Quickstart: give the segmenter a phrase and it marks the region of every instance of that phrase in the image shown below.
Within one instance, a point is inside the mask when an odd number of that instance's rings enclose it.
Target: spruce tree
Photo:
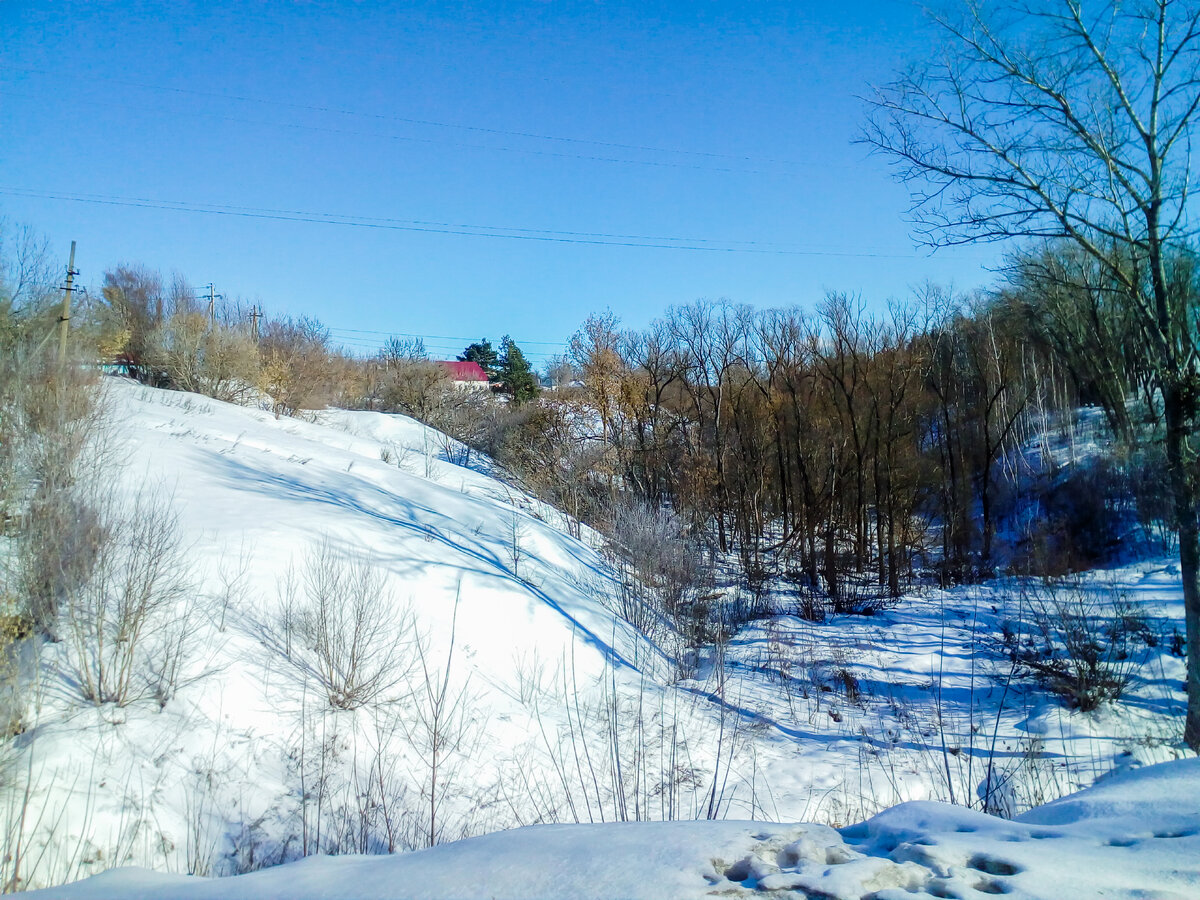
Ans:
[[[486,337],[480,341],[470,344],[458,358],[458,361],[474,362],[478,364],[487,376],[490,383],[499,379],[499,356]]]
[[[512,397],[514,402],[520,404],[532,399],[537,395],[540,385],[528,361],[518,346],[506,335],[502,341],[498,375],[503,391]]]

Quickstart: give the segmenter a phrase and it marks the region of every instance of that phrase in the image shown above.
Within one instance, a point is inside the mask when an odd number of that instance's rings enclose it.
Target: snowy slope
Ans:
[[[1164,637],[1183,620],[1178,575],[1169,562],[1152,561],[1093,576],[1126,592],[1165,640],[1147,651],[1123,701],[1083,715],[1038,691],[1003,683],[1006,661],[992,644],[1020,597],[1010,582],[918,594],[876,617],[834,617],[819,626],[784,614],[740,631],[721,655],[705,649],[695,677],[677,681],[665,654],[615,615],[613,572],[589,541],[570,538],[562,515],[489,475],[486,459],[463,468],[448,461],[444,436],[405,417],[332,410],[303,421],[113,379],[107,387],[124,496],[148,491],[173,504],[189,549],[205,614],[197,619],[188,681],[167,704],[92,707],[63,672],[64,645],[46,645],[34,726],[18,739],[30,781],[21,876],[29,886],[53,885],[129,864],[166,873],[237,874],[315,852],[407,849],[427,844],[429,783],[413,698],[352,711],[331,709],[263,637],[279,603],[280,586],[326,545],[343,558],[367,557],[383,575],[397,622],[411,608],[435,676],[450,655],[452,695],[461,699],[461,740],[438,763],[439,841],[542,823],[717,817],[846,825],[903,801],[952,800],[978,805],[986,783],[996,786],[988,804],[1015,813],[1087,786],[1113,769],[1180,758],[1183,668]],[[586,896],[593,869],[553,872],[547,853],[598,854],[589,865],[606,870],[608,848],[636,850],[649,839],[636,829],[606,826],[596,833],[541,828],[393,860],[301,863],[335,897],[348,869],[388,886],[393,866],[415,866],[434,897],[465,889],[461,871],[435,875],[454,853],[499,854],[548,896],[559,882]],[[650,829],[665,854],[638,863],[698,877],[711,856],[733,863],[749,852],[759,828],[708,824]],[[262,874],[240,882],[288,897],[287,879]],[[125,874],[123,891],[142,878],[150,895],[167,882]],[[522,896],[516,877],[495,890]]]
[[[275,617],[280,585],[327,542],[341,557],[367,557],[384,576],[397,613],[411,608],[435,674],[445,662],[453,633],[452,686],[462,690],[471,753],[442,761],[466,769],[444,814],[449,836],[517,823],[505,809],[475,825],[468,819],[502,769],[521,764],[520,746],[538,735],[528,703],[534,686],[547,687],[564,663],[587,703],[598,706],[605,686],[636,681],[662,667],[662,654],[603,605],[612,588],[610,570],[596,550],[566,535],[561,515],[480,471],[449,464],[442,457],[443,436],[405,417],[330,411],[309,422],[113,379],[106,384],[116,455],[124,461],[119,489],[128,496],[147,492],[176,509],[204,603],[187,683],[161,711],[154,702],[96,708],[83,701],[63,666],[67,643],[45,646],[37,725],[19,739],[32,753],[31,843],[40,849],[46,832],[55,833],[36,868],[24,867],[34,884],[81,876],[127,860],[179,872],[192,869],[197,855],[210,852],[222,872],[233,835],[252,845],[246,867],[298,853],[303,786],[298,768],[315,745],[327,744],[348,773],[383,757],[417,795],[422,763],[404,748],[402,711],[384,705],[393,734],[384,735],[378,712],[324,710],[313,685],[301,685],[280,656],[264,647],[261,629]],[[545,728],[552,736],[562,703],[545,701]],[[221,586],[240,577],[239,589],[225,609]],[[353,802],[356,788],[347,773],[338,802]]]
[[[461,898],[600,898],[807,897],[886,900],[1003,895],[1030,900],[1082,900],[1099,897],[1186,900],[1200,895],[1200,760],[1189,760],[1150,767],[1109,779],[1095,787],[1008,821],[931,801],[906,803],[840,832],[824,826],[715,822],[540,826],[484,836],[396,857],[320,857],[233,879],[205,880],[124,869],[36,896],[81,900],[327,898],[358,900]]]

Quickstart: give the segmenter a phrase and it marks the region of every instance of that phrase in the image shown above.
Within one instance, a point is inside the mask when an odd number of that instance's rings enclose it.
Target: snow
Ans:
[[[679,678],[665,652],[617,617],[614,575],[587,528],[575,539],[563,515],[503,482],[485,458],[456,466],[462,455],[443,435],[402,416],[330,410],[304,421],[112,378],[107,389],[124,494],[153,491],[176,508],[207,612],[186,683],[168,703],[94,707],[60,671],[64,645],[46,645],[36,718],[17,742],[30,762],[31,797],[24,876],[35,887],[96,875],[80,888],[47,896],[412,896],[702,896],[712,891],[805,890],[836,896],[962,895],[1003,884],[1016,896],[1097,896],[1097,891],[1043,892],[1059,876],[1045,846],[1075,867],[1080,884],[1126,885],[1111,896],[1188,896],[1181,848],[1196,852],[1195,837],[1152,837],[1189,831],[1199,785],[1193,761],[1158,769],[1151,764],[1182,758],[1183,666],[1165,639],[1143,653],[1124,699],[1085,715],[1036,689],[1005,684],[1007,661],[995,644],[1020,601],[1020,585],[1010,581],[915,594],[875,616],[835,616],[820,625],[782,614],[736,633],[721,659],[708,650],[693,677]],[[236,874],[300,856],[303,828],[313,829],[312,753],[323,746],[332,765],[325,811],[354,813],[373,765],[385,762],[406,824],[398,849],[420,846],[423,764],[405,734],[415,723],[411,702],[382,705],[379,710],[331,710],[262,639],[286,577],[299,572],[324,542],[345,558],[366,556],[383,575],[396,609],[411,608],[435,669],[453,648],[452,687],[462,699],[464,742],[445,760],[441,839],[478,838],[387,858],[323,857],[223,881],[181,879],[178,873]],[[1149,560],[1087,577],[1122,590],[1162,637],[1183,623],[1178,571],[1169,560]],[[1081,808],[1052,804],[1013,823],[930,801],[982,804],[1013,814],[1091,785],[1114,769],[1137,770],[1095,788]],[[714,803],[721,817],[811,823],[804,826],[749,825],[743,822],[613,823],[613,819],[703,818]],[[1156,792],[1153,805],[1116,787],[1127,782]],[[992,858],[1020,866],[1012,876],[987,871]],[[228,603],[216,600],[230,580],[241,584]]]
[[[261,872],[221,880],[162,875],[135,869],[118,869],[72,886],[34,894],[66,900],[269,898],[365,900],[488,897],[498,900],[540,898],[684,898],[757,896],[892,900],[1001,894],[1015,898],[1066,900],[1101,897],[1177,900],[1196,897],[1200,886],[1200,760],[1186,760],[1127,772],[1010,821],[955,806],[925,801],[905,803],[840,832],[821,825],[788,825],[724,821],[531,826],[390,857],[316,857]]]

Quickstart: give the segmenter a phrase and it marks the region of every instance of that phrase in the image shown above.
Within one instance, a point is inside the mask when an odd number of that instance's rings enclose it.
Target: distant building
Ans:
[[[478,363],[469,361],[440,361],[439,363],[453,382],[456,388],[467,390],[487,390],[489,386],[487,375]]]

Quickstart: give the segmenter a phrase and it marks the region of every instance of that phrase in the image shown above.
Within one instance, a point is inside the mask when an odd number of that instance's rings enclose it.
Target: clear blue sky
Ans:
[[[672,304],[719,296],[760,306],[811,305],[828,289],[852,291],[877,305],[928,279],[968,289],[986,283],[999,251],[975,247],[931,256],[913,246],[904,219],[908,195],[854,139],[863,116],[859,95],[928,48],[933,36],[917,5],[903,0],[864,2],[332,2],[3,2],[0,11],[0,189],[26,195],[0,194],[0,215],[44,230],[62,255],[75,238],[83,283],[97,285],[105,268],[122,261],[141,262],[279,311],[317,316],[333,328],[452,336],[426,342],[437,356],[462,348],[460,337],[514,335],[539,363],[591,312],[611,307],[628,325],[641,326]],[[649,236],[634,243],[719,247],[717,252],[531,240],[291,221],[50,199],[27,192],[299,212],[306,216],[447,230],[528,229],[509,233],[580,240],[579,233]]]

